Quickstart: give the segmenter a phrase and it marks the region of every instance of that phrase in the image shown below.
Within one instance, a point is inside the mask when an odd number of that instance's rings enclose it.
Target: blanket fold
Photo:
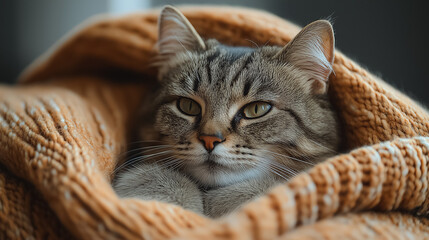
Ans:
[[[340,239],[346,237],[380,239],[392,237],[425,239],[429,237],[429,223],[426,218],[429,212],[429,162],[429,114],[420,106],[340,53],[335,53],[334,74],[330,78],[329,94],[343,124],[344,147],[351,151],[332,158],[271,191],[266,195],[249,203],[235,213],[217,220],[212,220],[170,204],[117,198],[110,186],[113,170],[127,146],[141,101],[154,83],[156,69],[152,68],[158,10],[113,18],[99,18],[81,26],[31,65],[20,77],[21,84],[13,87],[0,86],[0,238],[30,238],[126,239],[255,239]],[[247,38],[258,44],[284,45],[300,31],[297,26],[267,13],[248,9],[225,7],[187,7],[180,9],[204,38],[214,38],[231,45],[251,45]]]

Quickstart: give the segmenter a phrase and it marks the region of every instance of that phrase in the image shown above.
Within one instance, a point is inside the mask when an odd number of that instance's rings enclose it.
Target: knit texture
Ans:
[[[120,17],[94,19],[75,30],[35,62],[23,73],[17,86],[0,86],[0,239],[272,239],[429,239],[429,193],[429,114],[420,106],[340,53],[335,54],[334,71],[330,79],[329,94],[339,114],[344,134],[344,147],[349,152],[334,157],[301,174],[224,218],[212,220],[176,206],[153,201],[147,202],[134,199],[118,199],[110,185],[113,170],[127,146],[141,101],[155,80],[156,69],[151,67],[157,35],[158,10]],[[213,38],[230,45],[251,45],[249,39],[257,44],[284,45],[299,32],[299,27],[267,13],[248,9],[224,7],[187,7],[180,9],[204,38]]]

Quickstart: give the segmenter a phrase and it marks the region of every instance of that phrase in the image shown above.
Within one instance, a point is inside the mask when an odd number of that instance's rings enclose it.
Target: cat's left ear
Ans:
[[[294,39],[289,43],[275,56],[283,62],[289,63],[298,68],[306,72],[310,76],[311,89],[314,94],[322,94],[326,93],[327,89],[328,78],[332,71],[332,66],[334,59],[334,35],[332,27],[329,21],[323,20],[320,20],[313,22],[302,29]]]
[[[184,15],[177,9],[171,6],[166,5],[162,10],[159,19],[158,26],[159,28],[158,43],[159,57],[167,59],[172,56],[180,52],[191,51],[205,50],[206,46],[203,40],[198,34],[194,28]]]

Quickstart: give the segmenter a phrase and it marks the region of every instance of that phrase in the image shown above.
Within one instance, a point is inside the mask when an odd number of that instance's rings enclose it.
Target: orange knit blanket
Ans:
[[[420,106],[340,53],[336,53],[329,94],[339,113],[343,126],[345,147],[351,151],[328,160],[303,173],[227,217],[212,220],[175,206],[156,202],[145,202],[134,199],[119,199],[110,187],[111,174],[121,154],[126,149],[128,137],[140,102],[154,80],[155,69],[150,67],[157,35],[156,27],[158,10],[115,18],[99,18],[73,32],[24,72],[17,87],[0,86],[0,239],[215,239],[411,239],[429,239],[429,189],[429,114]],[[299,30],[298,26],[266,13],[247,9],[214,7],[190,7],[181,9],[204,38],[216,38],[222,42],[234,45],[250,45],[249,39],[259,44],[285,45]]]

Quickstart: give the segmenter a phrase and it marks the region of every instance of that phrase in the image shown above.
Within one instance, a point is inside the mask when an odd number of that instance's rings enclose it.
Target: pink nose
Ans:
[[[201,135],[197,138],[201,141],[202,141],[204,146],[208,152],[211,152],[217,144],[222,142],[226,139],[223,139],[217,136],[211,135]]]

